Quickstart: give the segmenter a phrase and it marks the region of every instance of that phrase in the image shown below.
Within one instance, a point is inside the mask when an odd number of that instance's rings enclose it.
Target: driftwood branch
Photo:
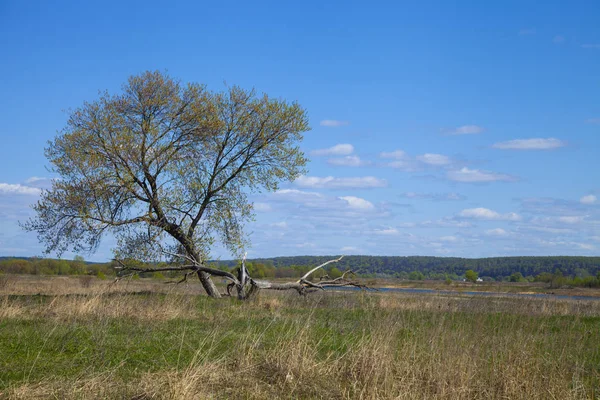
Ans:
[[[342,260],[343,256],[336,259],[330,260],[315,267],[309,271],[296,281],[283,283],[252,279],[246,267],[247,252],[243,257],[241,265],[238,271],[237,276],[229,272],[205,266],[190,258],[177,254],[170,254],[187,259],[193,263],[179,266],[172,266],[152,268],[144,268],[128,265],[120,260],[116,260],[120,265],[117,269],[135,273],[154,272],[173,271],[186,272],[182,279],[177,282],[166,282],[169,283],[181,283],[186,281],[189,276],[200,271],[229,280],[224,296],[234,296],[232,292],[235,287],[238,299],[243,300],[248,299],[261,290],[296,290],[301,296],[317,290],[324,290],[328,288],[345,287],[354,287],[368,290],[367,286],[348,277],[357,275],[352,271],[347,269],[340,277],[332,279],[328,275],[322,276],[318,282],[314,282],[310,280],[311,275],[317,271],[332,263],[336,263]]]
[[[296,290],[299,294],[304,295],[312,291],[319,290],[325,290],[326,288],[345,287],[355,287],[363,289],[368,289],[367,286],[355,280],[347,279],[351,275],[355,276],[354,272],[350,270],[346,271],[338,278],[332,279],[327,276],[327,280],[322,278],[319,282],[313,282],[309,280],[310,276],[317,271],[332,263],[336,263],[342,260],[343,256],[342,256],[337,259],[330,260],[312,269],[304,275],[297,281],[293,282],[279,283],[260,280],[251,280],[251,284],[257,289],[278,290]]]

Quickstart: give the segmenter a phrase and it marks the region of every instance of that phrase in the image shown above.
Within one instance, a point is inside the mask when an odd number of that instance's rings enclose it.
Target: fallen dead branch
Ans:
[[[327,275],[322,276],[317,282],[312,281],[311,277],[314,273],[328,265],[342,260],[343,256],[323,263],[313,268],[296,281],[282,283],[253,279],[246,268],[246,253],[237,272],[237,276],[229,272],[206,266],[190,258],[180,256],[191,262],[187,265],[150,268],[144,268],[128,265],[120,260],[116,260],[119,264],[118,269],[122,272],[121,276],[126,276],[137,273],[177,271],[186,273],[180,281],[167,283],[184,283],[190,275],[202,272],[221,277],[229,281],[225,292],[221,296],[234,296],[233,289],[236,290],[238,299],[242,300],[250,298],[261,290],[295,290],[301,295],[328,288],[345,287],[354,287],[362,289],[368,289],[368,287],[356,280],[348,278],[356,276],[354,272],[350,270],[345,271],[340,277],[331,278]]]

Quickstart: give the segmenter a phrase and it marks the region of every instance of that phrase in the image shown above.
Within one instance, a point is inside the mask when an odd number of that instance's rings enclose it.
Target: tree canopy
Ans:
[[[234,254],[239,254],[246,241],[243,231],[244,223],[254,215],[248,196],[251,191],[275,190],[281,181],[290,181],[302,174],[307,160],[299,148],[303,133],[309,130],[307,112],[299,105],[233,86],[222,92],[214,92],[197,83],[183,84],[161,72],[145,72],[129,78],[119,94],[102,93],[98,99],[84,104],[71,112],[66,126],[46,148],[46,155],[58,177],[35,205],[36,216],[24,223],[25,229],[37,232],[48,253],[95,251],[105,233],[111,232],[117,239],[116,257],[120,259],[155,260],[167,255],[182,262],[192,262],[198,266],[195,270],[209,295],[219,296],[209,276],[223,274],[205,265],[212,245],[218,240]]]

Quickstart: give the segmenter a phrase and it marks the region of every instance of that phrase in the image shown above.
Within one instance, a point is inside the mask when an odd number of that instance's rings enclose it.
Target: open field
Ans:
[[[202,295],[198,283],[174,286],[148,280],[113,282],[64,277],[48,279],[18,277],[0,287],[0,398],[132,399],[277,398],[522,399],[591,399],[600,397],[600,301],[587,301],[383,293],[316,293],[303,299],[294,293],[262,292],[257,299],[243,303],[233,299],[212,300]]]
[[[600,297],[600,289],[596,288],[576,287],[570,287],[550,288],[548,284],[543,282],[525,282],[521,283],[511,282],[479,282],[475,283],[454,281],[449,284],[438,280],[423,280],[419,281],[413,280],[381,279],[374,279],[372,285],[378,287],[431,289],[445,291],[468,292],[472,291],[483,292],[511,293],[538,294],[552,294],[564,296],[575,296]]]

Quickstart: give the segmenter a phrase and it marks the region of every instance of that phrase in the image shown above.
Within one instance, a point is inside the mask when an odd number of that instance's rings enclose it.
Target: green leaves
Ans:
[[[34,207],[38,215],[24,224],[25,229],[36,231],[49,252],[94,250],[106,232],[111,232],[119,238],[119,254],[123,257],[156,258],[157,253],[150,250],[166,248],[180,249],[199,262],[207,258],[216,237],[235,254],[246,244],[242,226],[253,214],[247,196],[250,191],[276,190],[280,182],[293,180],[305,171],[306,159],[298,147],[304,131],[309,130],[307,112],[298,105],[233,86],[222,92],[209,92],[205,86],[193,83],[184,85],[161,72],[145,72],[129,78],[121,93],[113,95],[106,93],[72,112],[66,126],[46,149],[46,155],[59,178]]]

